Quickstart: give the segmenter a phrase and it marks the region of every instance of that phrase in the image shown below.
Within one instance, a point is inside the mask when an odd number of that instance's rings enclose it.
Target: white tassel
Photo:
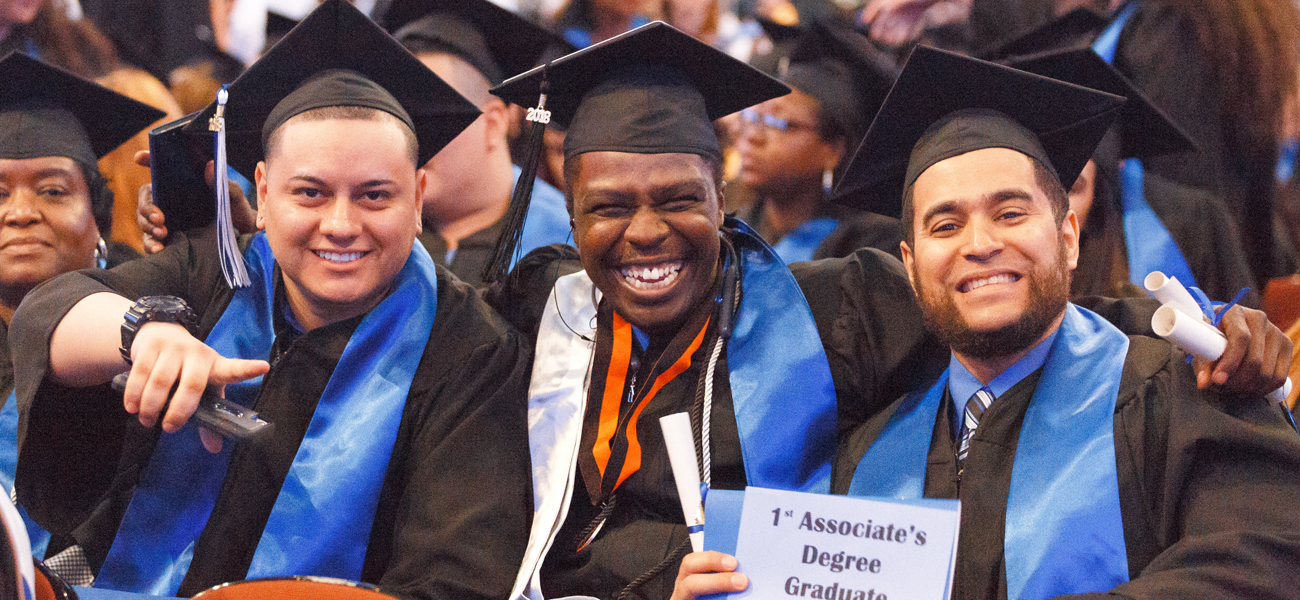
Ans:
[[[209,130],[216,132],[214,175],[214,180],[217,210],[218,241],[220,264],[227,284],[233,289],[249,286],[251,283],[243,257],[239,249],[235,230],[233,226],[226,150],[226,133],[224,113],[228,97],[227,86],[222,86],[217,95],[217,105],[214,117],[209,121]]]

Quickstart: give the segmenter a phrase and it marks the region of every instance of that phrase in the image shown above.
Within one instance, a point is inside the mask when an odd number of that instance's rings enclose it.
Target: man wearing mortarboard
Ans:
[[[1121,110],[1121,97],[922,47],[914,52],[845,178],[873,197],[900,197],[905,232],[904,261],[927,325],[951,350],[947,370],[876,415],[850,437],[836,463],[836,492],[867,496],[957,498],[963,501],[953,598],[1044,598],[1070,594],[1128,598],[1288,596],[1294,594],[1294,566],[1300,556],[1300,516],[1293,504],[1300,487],[1300,439],[1276,403],[1259,396],[1241,397],[1197,387],[1196,377],[1180,351],[1161,340],[1125,335],[1096,314],[1069,302],[1070,273],[1079,259],[1079,219],[1069,208],[1066,191]]]
[[[742,222],[721,218],[716,141],[709,120],[782,93],[778,85],[663,24],[653,24],[506,82],[495,92],[521,105],[534,102],[545,71],[549,119],[569,125],[565,166],[578,255],[554,247],[532,252],[491,294],[493,305],[537,341],[529,410],[536,510],[529,545],[513,595],[536,598],[572,595],[664,597],[672,585],[672,571],[687,547],[687,535],[655,417],[688,410],[692,415],[704,482],[733,490],[749,485],[825,492],[823,468],[838,431],[846,431],[907,390],[935,357],[948,355],[927,335],[900,263],[875,249],[809,272],[801,293],[769,248]],[[1275,356],[1281,332],[1273,328],[1265,334]],[[822,343],[838,353],[828,366]],[[1277,385],[1270,362],[1268,376],[1256,377]],[[1135,318],[1119,309],[1115,318]]]
[[[1124,334],[1096,314],[1069,302],[1069,273],[1078,259],[1078,223],[1064,192],[1119,112],[1123,98],[921,46],[914,51],[845,176],[847,198],[871,198],[873,209],[901,214],[907,236],[901,251],[927,328],[949,349],[943,365],[926,370],[929,379],[878,412],[849,435],[836,458],[833,492],[904,499],[957,498],[963,502],[952,598],[1134,597],[1288,597],[1300,540],[1300,520],[1292,505],[1300,480],[1300,438],[1265,392],[1281,382],[1285,369],[1246,373],[1248,394],[1200,389],[1182,354],[1165,341]],[[674,599],[745,589],[733,557],[707,551],[687,557]]]
[[[4,397],[0,418],[0,485],[5,493],[12,493],[17,456],[18,403],[15,395],[12,357],[8,339],[8,323],[26,294],[41,283],[66,272],[87,268],[114,266],[139,255],[125,245],[106,243],[103,238],[111,229],[114,196],[105,177],[97,170],[97,160],[163,116],[160,111],[17,52],[0,60],[0,79],[7,83],[0,92],[0,397]],[[46,558],[46,537],[29,522],[29,531],[36,557]],[[51,556],[58,553],[68,541],[54,540]]]
[[[528,465],[523,402],[528,370],[528,347],[467,287],[434,263],[414,238],[420,230],[421,165],[479,113],[352,5],[334,0],[322,4],[193,122],[200,132],[223,123],[232,168],[256,175],[259,233],[242,239],[230,264],[217,251],[236,239],[209,229],[183,235],[164,251],[113,271],[72,273],[34,291],[15,317],[13,338],[29,349],[17,367],[18,399],[26,423],[18,470],[19,497],[30,500],[37,523],[80,542],[100,587],[163,595],[190,595],[224,582],[267,576],[318,575],[371,582],[396,595],[423,598],[499,598],[506,594],[523,551],[528,520]],[[226,397],[257,411],[274,429],[266,437],[225,443],[189,419],[205,386],[223,386]],[[105,382],[129,368],[125,397],[112,395]],[[225,271],[247,270],[247,285],[226,285]]]
[[[705,482],[732,490],[748,485],[827,492],[836,431],[835,391],[813,318],[793,278],[769,246],[742,222],[723,218],[720,150],[712,120],[789,91],[783,84],[662,23],[653,23],[510,80],[493,91],[519,105],[534,106],[544,77],[549,120],[566,126],[565,172],[578,255],[551,246],[528,255],[493,293],[495,305],[536,338],[537,353],[530,390],[530,432],[536,504],[530,544],[512,595],[534,598],[572,596],[663,598],[669,594],[680,558],[690,547],[658,421],[661,416],[688,411],[697,427]]]
[[[424,230],[418,238],[438,264],[443,264],[461,279],[474,285],[483,285],[483,274],[507,220],[507,208],[521,169],[512,164],[507,134],[512,116],[506,103],[489,92],[490,87],[539,64],[556,47],[570,49],[564,41],[553,33],[486,0],[411,0],[392,3],[381,21],[400,43],[445,81],[479,107],[484,113],[424,166],[429,179],[423,202]],[[570,224],[562,193],[539,179],[534,182],[526,219],[520,235],[519,255],[545,245],[569,242]]]

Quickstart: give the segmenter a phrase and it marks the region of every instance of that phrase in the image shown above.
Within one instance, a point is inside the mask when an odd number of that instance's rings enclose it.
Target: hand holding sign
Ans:
[[[706,505],[710,527],[706,531],[706,549],[734,552],[737,563],[736,574],[716,573],[724,568],[725,554],[704,553],[683,564],[674,598],[692,598],[691,593],[729,592],[728,598],[848,598],[858,600],[885,600],[899,598],[946,599],[955,557],[960,505],[954,500],[925,500],[914,502],[846,497],[752,488],[742,494],[711,492]],[[748,577],[748,588],[742,591],[726,587],[742,572]]]

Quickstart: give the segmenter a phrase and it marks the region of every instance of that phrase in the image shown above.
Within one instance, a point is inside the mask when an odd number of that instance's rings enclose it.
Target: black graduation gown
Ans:
[[[1225,92],[1219,85],[1207,53],[1226,49],[1203,49],[1196,26],[1176,10],[1160,2],[1140,2],[1136,11],[1121,32],[1113,65],[1134,83],[1200,146],[1200,152],[1154,157],[1143,162],[1148,170],[1178,182],[1222,194],[1248,244],[1243,247],[1254,278],[1261,281],[1289,272],[1288,260],[1276,246],[1273,228],[1273,209],[1276,184],[1274,171],[1279,157],[1277,148],[1246,148],[1231,139],[1235,124],[1249,116],[1229,114],[1223,100]]]
[[[1131,336],[1115,411],[1114,428],[1119,494],[1131,581],[1110,592],[1069,597],[1182,598],[1292,598],[1300,588],[1300,513],[1293,504],[1300,495],[1300,437],[1285,422],[1277,405],[1262,399],[1222,398],[1196,389],[1194,376],[1180,353],[1162,340]],[[1006,506],[1015,451],[1025,413],[1041,374],[1041,368],[1000,396],[984,414],[973,437],[960,484],[957,479],[952,422],[956,414],[951,396],[945,392],[929,449],[924,491],[928,498],[961,498],[963,504],[953,598],[1008,598],[1003,551]],[[838,456],[832,485],[834,493],[846,493],[859,460],[893,413],[894,405],[869,421],[847,439]]]
[[[473,290],[439,268],[437,310],[432,331],[412,384],[382,488],[361,578],[399,595],[421,598],[497,598],[507,596],[523,552],[532,512],[525,403],[531,351],[524,341],[479,300]],[[142,428],[106,386],[78,389],[63,388],[45,380],[49,336],[62,315],[87,294],[111,289],[129,297],[175,295],[186,299],[201,317],[199,338],[206,337],[233,296],[222,279],[211,228],[196,238],[181,237],[163,252],[112,271],[84,271],[64,275],[32,291],[14,318],[13,343],[26,349],[16,358],[20,414],[18,494],[32,516],[52,533],[70,535],[85,549],[95,571],[103,562],[140,473],[161,430]],[[223,582],[243,579],[269,514],[321,394],[361,316],[298,335],[279,317],[273,356],[278,353],[254,407],[276,427],[276,435],[264,444],[240,445],[232,455],[229,471],[180,592],[189,595]]]
[[[499,219],[487,228],[478,231],[460,240],[456,252],[451,261],[446,260],[448,244],[427,222],[417,238],[430,254],[436,264],[444,266],[462,281],[476,287],[483,287],[482,275],[502,230],[504,219]]]
[[[601,507],[591,499],[583,470],[579,470],[565,521],[543,563],[540,574],[543,591],[547,598],[581,594],[602,598],[616,598],[632,580],[644,579],[628,596],[632,598],[663,599],[671,595],[682,556],[689,551],[687,532],[658,418],[680,412],[691,412],[695,420],[696,391],[716,335],[716,319],[712,319],[688,368],[661,389],[639,414],[636,435],[641,447],[641,466],[614,490],[614,507],[596,538],[580,552],[576,551],[589,524],[601,513]],[[557,278],[581,269],[576,252],[568,246],[552,245],[527,254],[503,284],[488,292],[489,300],[531,337],[537,334],[541,313]],[[724,350],[715,369],[711,443],[712,487],[724,489],[744,489],[746,481]],[[647,350],[634,344],[633,355],[639,364],[637,390],[645,388],[682,353],[676,347],[684,347],[700,332],[698,325],[684,328],[672,342],[652,340]],[[611,354],[608,341],[598,344],[592,378],[605,378]],[[597,338],[609,340],[611,309],[606,304],[600,307]],[[595,382],[588,398],[588,417],[598,418],[601,399]],[[631,368],[625,380],[605,384],[625,387],[633,375]],[[615,456],[626,450],[615,441]],[[627,413],[633,406],[623,401],[622,412]],[[657,367],[655,361],[667,349]]]
[[[838,227],[828,235],[814,253],[814,259],[846,257],[862,248],[873,248],[889,254],[901,260],[900,244],[904,239],[901,220],[870,212],[863,213],[841,221]]]

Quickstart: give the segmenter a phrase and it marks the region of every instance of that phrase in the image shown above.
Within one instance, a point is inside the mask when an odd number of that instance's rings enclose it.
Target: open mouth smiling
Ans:
[[[672,285],[678,277],[682,267],[682,261],[673,261],[651,265],[622,266],[619,271],[625,283],[634,289],[647,291],[663,289]]]
[[[989,285],[998,284],[1013,283],[1018,281],[1022,278],[1019,274],[1011,273],[1000,273],[995,275],[979,277],[967,280],[960,283],[957,287],[958,292],[963,293],[968,293]]]
[[[320,250],[315,250],[314,253],[319,257],[329,262],[336,264],[346,264],[361,258],[370,253],[369,251],[351,252],[335,252]]]

